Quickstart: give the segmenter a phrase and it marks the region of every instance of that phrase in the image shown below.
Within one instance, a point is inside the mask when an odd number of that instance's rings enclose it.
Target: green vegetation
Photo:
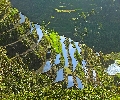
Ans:
[[[20,12],[21,12],[25,15],[33,22],[37,23],[42,26],[42,25],[47,24],[46,29],[53,29],[58,32],[60,36],[64,35],[65,36],[72,39],[72,40],[83,43],[92,48],[93,48],[94,45],[94,50],[98,52],[101,51],[104,53],[119,52],[120,48],[119,38],[120,36],[120,29],[119,31],[120,23],[119,17],[120,13],[120,8],[119,4],[120,4],[119,0],[71,0],[48,0],[36,0],[32,1],[26,0],[24,2],[20,0],[9,0],[12,2],[13,6],[14,7],[18,8]],[[85,33],[83,29],[86,27],[87,29],[87,34]],[[83,40],[82,42],[81,40],[81,36]],[[43,22],[44,20],[44,24]]]
[[[67,99],[90,100],[119,100],[120,98],[120,87],[115,85],[114,82],[114,77],[110,76],[106,73],[104,71],[105,67],[109,64],[110,60],[119,60],[118,58],[112,57],[110,56],[112,55],[104,55],[104,54],[100,52],[100,56],[97,56],[94,51],[90,48],[83,44],[81,44],[81,48],[82,52],[78,54],[77,48],[75,54],[74,52],[74,56],[78,62],[77,66],[73,73],[73,71],[72,71],[70,54],[68,54],[69,61],[69,65],[68,68],[64,67],[64,62],[63,53],[61,49],[60,37],[57,33],[53,31],[49,31],[49,35],[45,33],[45,30],[42,26],[42,28],[44,35],[42,39],[37,44],[38,36],[35,28],[30,34],[30,22],[28,18],[26,18],[25,22],[20,24],[19,19],[20,21],[19,12],[17,9],[11,7],[10,1],[6,0],[1,0],[0,3],[0,93],[1,91],[0,96],[2,100],[11,100],[15,99],[22,100],[28,100],[28,99],[32,100],[37,99],[37,100],[44,99]],[[52,66],[51,70],[45,73],[42,73],[36,74],[36,70],[38,70],[43,64],[46,60],[46,54],[48,50],[49,47],[51,47],[51,61],[53,66]],[[67,76],[71,74],[74,78],[74,83],[77,84],[75,78],[76,77],[80,78],[81,79],[84,86],[83,90],[76,87],[74,87],[67,89]],[[60,68],[64,68],[64,74],[65,78],[63,81],[55,83],[54,82],[57,70],[62,69]],[[89,77],[86,77],[86,76],[82,67],[82,59],[84,59],[88,62],[86,66],[88,67],[89,71],[88,70]],[[58,53],[61,55],[60,62],[60,64],[56,65],[54,63],[55,58]],[[92,76],[92,72],[93,68],[96,71],[97,75],[97,81],[94,81]],[[68,51],[70,42],[69,42],[67,38],[64,42],[66,46],[67,51]],[[75,48],[75,45],[73,41],[71,43]]]

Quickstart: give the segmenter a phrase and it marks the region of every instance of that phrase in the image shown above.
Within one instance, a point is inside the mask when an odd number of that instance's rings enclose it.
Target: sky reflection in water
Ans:
[[[62,45],[62,48],[63,54],[65,61],[65,65],[63,65],[67,67],[68,65],[68,60],[67,55],[68,53],[66,49],[65,48],[65,44],[63,42],[65,41],[66,37],[62,36],[60,36],[60,41]],[[75,47],[74,49],[71,43],[69,46],[69,52],[72,59],[73,68],[73,72],[74,71],[77,64],[77,62],[75,58],[74,57]],[[63,72],[63,68],[57,71],[57,76],[55,82],[62,81],[64,79]],[[38,42],[42,39],[43,35],[41,28],[40,30],[40,25],[36,24],[35,23],[35,27],[37,31],[38,36],[39,34],[39,38]],[[51,68],[51,62],[49,61],[47,61],[45,66],[43,70],[43,72],[46,72],[50,70]],[[68,76],[68,84],[67,88],[68,88],[74,85],[73,81],[73,77],[72,76]],[[83,86],[81,81],[77,76],[76,78],[78,85],[79,88],[83,88]],[[60,59],[60,54],[58,54],[57,56],[56,54],[55,64],[59,64],[60,62],[59,57]],[[25,16],[20,13],[20,18],[21,16],[20,23],[23,23],[25,20]],[[78,47],[78,42],[74,42],[77,50],[78,50],[79,54],[81,51],[81,50],[79,46]],[[86,63],[85,60],[82,61],[83,67],[85,70],[86,66],[85,68]],[[31,28],[31,33],[33,29],[34,29],[30,24]],[[69,42],[71,42],[72,41],[69,37]],[[87,72],[86,69],[85,72]]]
[[[78,42],[74,42],[76,47],[76,48],[73,48],[72,44],[69,45],[69,52],[72,59],[73,68],[73,72],[74,71],[77,64],[77,62],[75,58],[74,59],[74,55],[75,49],[77,49],[80,54],[81,50],[79,46],[78,47]],[[62,36],[60,36],[61,41],[60,39],[60,41],[62,45],[62,49],[64,58],[65,60],[65,65],[63,65],[67,67],[68,65],[68,60],[67,55],[68,53],[66,49],[65,48],[65,44],[63,42],[65,41],[66,37]],[[106,71],[109,75],[113,75],[117,72],[118,73],[120,73],[120,67],[118,65],[114,64],[113,64],[111,65],[110,65]],[[62,81],[64,79],[63,72],[63,68],[57,71],[57,76],[55,82]],[[40,30],[40,25],[36,24],[35,23],[35,27],[37,31],[38,36],[39,34],[39,38],[38,42],[42,39],[43,35],[41,28]],[[43,72],[46,72],[50,70],[51,68],[51,62],[49,61],[47,61],[45,67],[44,66]],[[72,76],[68,76],[68,84],[67,88],[68,88],[74,85],[73,81],[73,77]],[[85,86],[83,86],[81,81],[77,76],[76,78],[78,85],[79,88],[83,88]],[[87,73],[87,68],[85,67],[86,63],[86,62],[83,58],[82,65],[82,66],[85,72],[86,75]],[[56,54],[55,64],[59,64],[60,62],[59,57],[60,59],[60,54],[58,54],[57,56]],[[25,22],[25,16],[20,13],[20,18],[21,16],[20,23],[20,24],[24,22]],[[96,81],[96,74],[94,69],[93,72],[93,77]],[[31,28],[31,33],[33,29],[34,29],[30,24]],[[70,42],[72,41],[69,37],[69,42]],[[96,52],[96,54],[100,55],[99,54],[99,53]]]

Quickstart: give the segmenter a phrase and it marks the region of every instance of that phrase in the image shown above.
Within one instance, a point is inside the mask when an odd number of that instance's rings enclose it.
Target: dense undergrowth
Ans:
[[[91,100],[115,100],[120,99],[120,88],[114,85],[114,81],[113,77],[104,72],[105,67],[109,64],[111,60],[114,60],[119,58],[112,57],[109,55],[105,55],[101,53],[100,52],[100,56],[97,56],[94,51],[90,48],[83,44],[80,45],[81,47],[82,52],[80,54],[77,50],[74,54],[75,57],[78,62],[77,66],[74,72],[72,72],[72,68],[71,59],[68,53],[69,63],[68,69],[71,70],[69,73],[64,67],[64,63],[65,63],[61,47],[60,38],[58,34],[53,31],[49,31],[49,34],[44,33],[46,32],[44,28],[42,26],[43,33],[44,35],[42,39],[37,44],[38,37],[37,33],[35,29],[30,34],[30,22],[28,18],[27,17],[24,23],[19,22],[20,18],[18,9],[12,8],[10,2],[7,0],[1,0],[0,3],[0,91],[0,95],[1,99],[6,100],[20,99],[21,100],[36,99],[40,100],[41,99],[68,99]],[[40,67],[44,67],[43,64],[46,60],[46,55],[48,51],[49,48],[51,48],[51,57],[50,55],[51,61],[53,66],[52,66],[51,70],[45,73],[41,73],[42,71],[37,74],[36,75],[36,70],[40,68]],[[63,81],[54,83],[55,78],[57,70],[62,69],[60,68],[64,68],[64,74],[65,78]],[[74,82],[76,85],[68,89],[66,88],[67,86],[67,79],[68,75],[72,75],[74,78]],[[89,70],[89,77],[86,78],[86,76],[82,67],[82,61],[84,58],[87,62],[87,66]],[[77,83],[75,79],[77,77],[82,80],[84,87],[83,89],[78,89],[77,87]],[[56,65],[54,63],[55,58],[57,53],[61,53],[60,64]],[[96,71],[97,75],[97,79],[98,80],[94,81],[92,76],[92,72],[93,68]],[[65,44],[68,51],[70,42],[66,38]],[[72,41],[71,44],[75,45]]]

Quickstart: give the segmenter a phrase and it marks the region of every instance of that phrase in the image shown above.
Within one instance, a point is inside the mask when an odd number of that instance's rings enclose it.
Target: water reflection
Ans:
[[[25,17],[22,13],[21,15],[21,12],[19,13],[20,17],[20,24],[25,22]]]
[[[65,46],[64,42],[66,39],[66,37],[62,36],[60,36],[60,41],[62,45],[62,49],[63,55],[65,59],[65,65],[63,66],[67,67],[68,65],[68,51],[70,54],[71,59],[72,57],[73,72],[75,69],[78,61],[76,61],[76,59],[74,57],[74,53],[76,49],[77,49],[80,54],[81,50],[81,49],[78,42],[74,42],[75,46],[74,48],[72,43],[71,45],[71,41],[72,41],[69,37],[69,43],[70,41],[69,47],[69,51],[66,50],[66,46]],[[106,71],[109,75],[115,75],[115,73],[120,73],[120,66],[115,63],[113,64],[111,64]],[[36,24],[35,23],[35,27],[33,28],[30,22],[31,32],[31,33],[33,32],[31,31],[35,28],[37,32],[38,36],[39,34],[39,38],[38,42],[42,39],[43,35],[41,28],[40,30],[40,25]],[[55,81],[53,82],[56,82],[64,80],[63,72],[63,68],[62,68],[57,71],[57,75]],[[86,66],[87,63],[83,58],[82,63],[82,67],[84,70],[86,77],[87,79],[88,77],[88,70]],[[50,70],[52,66],[50,65],[52,65],[50,61],[46,61],[46,63],[44,67],[43,72],[46,72]],[[73,80],[73,76],[68,76],[68,84],[67,88],[68,88],[74,85]],[[78,84],[78,88],[81,88],[81,90],[84,86],[83,87],[82,82],[77,76],[76,79]],[[60,54],[57,54],[56,56],[55,63],[56,65],[60,63]],[[25,21],[25,16],[20,13],[20,18],[21,16],[20,23],[24,23]],[[93,78],[95,82],[96,80],[96,73],[94,69],[93,71]],[[96,55],[100,56],[98,52],[96,52]]]
[[[68,84],[67,88],[69,88],[73,86],[74,86],[73,77],[74,76],[68,76]]]
[[[74,57],[75,47],[74,49],[71,43],[69,46],[69,52],[72,59],[73,68],[73,72],[75,70],[77,63],[76,59]]]
[[[68,66],[68,61],[67,54],[68,54],[66,49],[65,48],[65,44],[63,42],[65,41],[66,37],[62,36],[60,36],[61,41],[60,39],[60,41],[62,45],[62,48],[63,54],[65,61],[65,65],[63,66]]]
[[[30,32],[32,32],[34,28],[36,28],[37,32],[38,36],[39,34],[38,44],[41,39],[42,39],[43,35],[41,28],[40,30],[40,25],[36,24],[34,24],[35,26],[36,27],[32,27],[32,23],[30,23],[30,30],[31,28]],[[21,12],[19,13],[20,17],[20,24],[24,23],[25,21],[25,17]]]
[[[42,39],[43,35],[41,28],[40,30],[40,25],[36,24],[35,23],[35,27],[37,31],[38,36],[39,34],[38,44],[41,39]]]
[[[55,64],[59,64],[60,62],[60,54],[58,54],[56,55]]]
[[[55,81],[56,82],[64,80],[63,72],[63,68],[57,71],[57,75]]]
[[[46,72],[50,70],[51,68],[51,62],[49,61],[47,61],[44,67],[43,72]]]
[[[83,89],[84,87],[84,85],[83,85],[81,80],[77,77],[76,78],[78,84],[78,88]]]
[[[76,47],[74,48],[72,43],[71,45],[71,41],[73,41],[69,38],[70,45],[69,46],[69,51],[66,50],[66,46],[65,46],[64,42],[66,39],[66,37],[62,36],[60,36],[60,41],[62,45],[62,50],[65,61],[65,65],[63,65],[67,67],[68,65],[68,52],[70,53],[70,57],[72,58],[73,71],[75,70],[77,63],[76,59],[74,57],[74,53],[76,49],[77,49],[80,54],[81,50],[79,46],[78,47],[78,42],[74,42]],[[30,22],[31,33],[34,28],[35,28],[37,32],[38,36],[39,34],[39,38],[38,42],[42,39],[43,35],[41,28],[40,30],[40,25],[36,24],[35,23],[35,27],[32,27],[31,23]],[[63,67],[62,69],[60,69],[57,71],[57,75],[55,81],[53,82],[56,82],[64,80],[63,71]],[[50,61],[46,61],[46,63],[44,67],[43,72],[46,72],[50,70],[52,66],[50,65],[52,65]],[[70,86],[74,86],[73,77],[74,76],[68,76],[68,84],[67,88],[72,87]],[[83,86],[81,81],[77,76],[76,79],[78,84],[78,88],[83,88]],[[60,59],[60,54],[58,54],[56,55],[55,64],[59,64],[60,62],[59,57]],[[83,68],[85,72],[86,74],[87,72],[87,68],[85,67],[86,63],[84,59],[82,62]],[[20,18],[21,16],[20,23],[23,23],[25,20],[25,16],[20,13]]]
[[[64,55],[65,61],[65,65],[67,68],[68,64],[68,54],[67,56],[68,53],[66,49],[66,47],[64,43],[64,42],[66,38],[67,37],[61,36],[60,36],[62,47],[63,57]],[[72,47],[72,44],[70,44],[69,47],[69,52],[72,59],[73,68],[73,72],[74,71],[77,64],[77,62],[75,58],[74,57],[75,48]],[[55,82],[61,81],[64,80],[63,75],[63,68],[57,71],[57,76]],[[45,67],[44,66],[43,72],[46,72],[50,70],[51,66],[50,61],[47,61]],[[68,88],[74,85],[73,81],[73,77],[72,76],[68,76],[68,87],[67,85]],[[59,57],[60,59],[60,55],[59,53],[56,57],[55,62],[55,64],[59,64],[60,62]],[[83,87],[80,79],[76,78],[78,83],[79,88],[82,88]],[[79,48],[78,43],[74,43],[76,44],[76,47],[80,53],[81,50],[80,47]],[[83,62],[83,65],[85,65],[85,62]],[[70,42],[73,40],[69,39]]]
[[[118,73],[120,73],[120,64],[119,66],[116,62],[110,65],[109,66],[107,69],[107,70],[104,71],[106,72],[110,75],[114,75]]]

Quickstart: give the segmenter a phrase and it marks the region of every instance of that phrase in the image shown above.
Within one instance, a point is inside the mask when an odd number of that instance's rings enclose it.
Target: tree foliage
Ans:
[[[28,18],[27,17],[24,23],[19,22],[20,18],[18,9],[12,8],[10,2],[7,0],[1,0],[0,3],[0,8],[1,6],[0,13],[0,92],[1,90],[0,97],[3,99],[24,99],[22,100],[29,99],[52,99],[50,98],[57,99],[76,99],[85,100],[94,99],[98,100],[105,99],[119,99],[120,88],[115,86],[113,82],[113,77],[106,75],[108,74],[104,72],[104,69],[109,60],[107,59],[111,57],[108,57],[108,58],[101,53],[100,52],[100,56],[97,56],[93,50],[85,45],[84,44],[80,45],[82,52],[80,53],[76,50],[74,54],[74,56],[78,62],[76,69],[73,72],[72,65],[70,55],[68,52],[69,64],[68,68],[64,67],[64,61],[62,49],[59,35],[53,31],[50,31],[49,34],[46,34],[44,28],[42,28],[44,35],[42,39],[37,44],[38,37],[37,33],[35,29],[31,32],[30,31],[30,22]],[[46,73],[41,73],[36,74],[36,70],[42,67],[43,63],[46,62],[46,55],[49,50],[47,49],[51,47],[51,58],[52,66],[51,70]],[[68,75],[72,75],[74,78],[74,82],[77,86],[76,77],[77,77],[82,80],[84,87],[83,89],[78,89],[77,87],[73,87],[68,89],[66,88],[67,84],[67,79]],[[55,75],[57,70],[62,69],[60,68],[64,68],[65,73],[64,74],[65,78],[63,81],[55,83],[54,80]],[[87,65],[86,65],[89,70],[89,77],[86,77],[86,73],[85,75],[84,70],[82,67],[82,61],[84,58],[87,62]],[[60,64],[56,65],[54,63],[55,58],[58,53],[62,54],[61,55],[60,61],[61,60]],[[97,81],[94,81],[92,76],[92,72],[93,68],[96,71],[97,75]],[[67,52],[69,48],[70,43],[67,38],[64,42],[66,46]],[[71,43],[75,48],[75,45],[73,41]]]

